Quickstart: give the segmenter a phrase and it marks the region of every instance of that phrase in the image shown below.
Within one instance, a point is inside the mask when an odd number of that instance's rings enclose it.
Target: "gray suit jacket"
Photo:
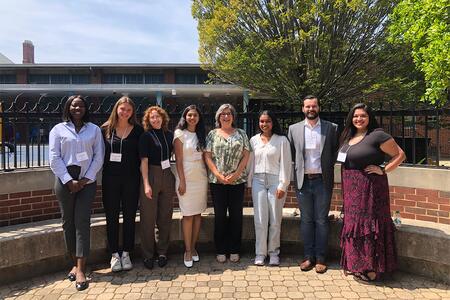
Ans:
[[[320,119],[321,125],[321,161],[322,175],[325,187],[331,194],[334,184],[334,165],[336,161],[338,149],[338,132],[337,134],[338,125],[325,120]],[[288,137],[290,141],[292,150],[293,160],[295,163],[294,173],[297,190],[302,188],[304,177],[304,147],[305,143],[304,138],[304,134],[305,120],[294,124],[289,127]]]

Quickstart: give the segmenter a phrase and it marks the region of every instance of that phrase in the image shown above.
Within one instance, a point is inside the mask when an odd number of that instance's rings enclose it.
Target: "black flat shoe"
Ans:
[[[154,259],[147,259],[149,258],[145,259],[144,258],[143,263],[146,268],[151,270],[152,268],[153,270],[154,264]]]
[[[162,268],[163,267],[167,265],[167,257],[162,255],[161,254],[158,258],[158,266]]]
[[[67,274],[67,278],[69,281],[73,281],[72,282],[76,280],[76,274],[74,273],[69,273]]]
[[[77,291],[81,291],[87,289],[89,284],[87,283],[89,282],[86,281],[82,282],[76,282],[75,288],[76,286]]]

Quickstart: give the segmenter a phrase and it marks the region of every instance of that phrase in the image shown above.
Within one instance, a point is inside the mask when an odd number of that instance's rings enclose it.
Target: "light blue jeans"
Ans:
[[[286,195],[280,199],[276,199],[276,192],[279,181],[279,176],[265,173],[258,173],[254,175],[252,183],[252,195],[254,210],[254,219],[256,240],[255,245],[255,251],[256,255],[261,255],[265,256],[270,255],[278,255],[280,251],[280,238],[282,215],[282,210],[286,199]]]
[[[301,212],[301,233],[303,237],[304,249],[304,258],[314,261],[318,260],[322,262],[325,262],[327,251],[328,242],[329,224],[328,217],[331,199],[331,194],[325,189],[322,178],[319,178],[311,180],[305,178],[302,188],[297,191],[297,198]]]

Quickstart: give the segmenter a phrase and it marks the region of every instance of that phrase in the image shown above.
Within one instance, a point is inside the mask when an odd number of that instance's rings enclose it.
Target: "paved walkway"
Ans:
[[[141,262],[136,262],[133,271],[111,274],[106,264],[93,267],[91,275],[92,278],[89,289],[81,292],[76,291],[73,283],[64,278],[66,273],[62,272],[0,287],[0,299],[279,299],[443,299],[450,299],[450,286],[437,283],[422,277],[399,272],[391,279],[382,283],[367,285],[356,282],[351,276],[345,276],[339,268],[337,262],[331,265],[328,273],[320,275],[313,271],[302,273],[297,265],[298,257],[283,258],[281,267],[257,267],[252,264],[252,257],[244,256],[238,264],[227,263],[221,264],[215,262],[214,256],[209,254],[201,257],[201,261],[188,270],[182,264],[182,255],[172,256],[167,266],[162,269],[156,266],[152,271],[145,269]]]

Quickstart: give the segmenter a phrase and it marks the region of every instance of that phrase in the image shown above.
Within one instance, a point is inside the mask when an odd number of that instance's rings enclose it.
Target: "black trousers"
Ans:
[[[240,254],[242,232],[243,214],[243,204],[245,184],[229,185],[217,184],[211,183],[210,187],[214,205],[215,218],[214,239],[217,254]]]
[[[103,174],[102,179],[102,198],[106,217],[107,227],[107,234],[109,250],[114,253],[119,251],[119,217],[121,210],[123,215],[123,230],[122,234],[123,238],[123,246],[122,250],[128,252],[134,250],[135,238],[135,221],[137,208],[138,204],[140,184],[140,178],[138,175],[134,176],[119,176]]]

